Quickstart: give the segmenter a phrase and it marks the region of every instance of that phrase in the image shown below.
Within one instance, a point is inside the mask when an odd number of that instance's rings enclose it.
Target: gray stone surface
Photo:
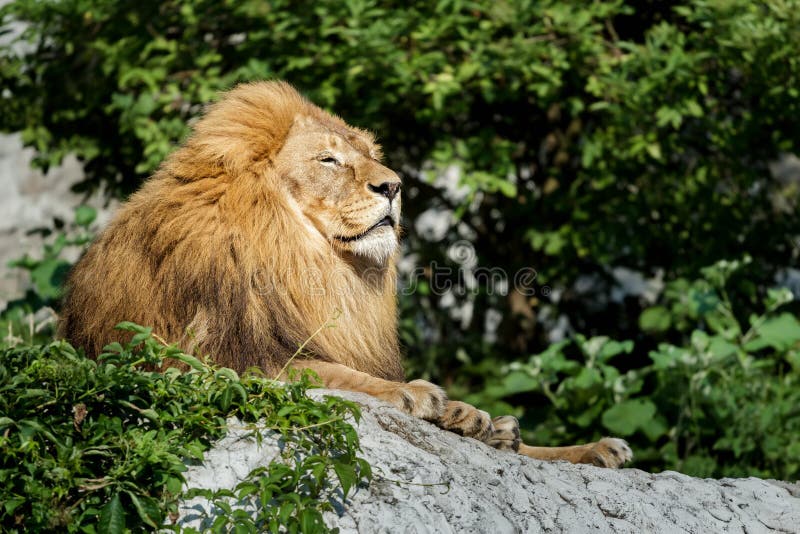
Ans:
[[[4,308],[7,301],[21,295],[26,288],[27,276],[23,271],[6,267],[9,261],[27,254],[40,258],[43,241],[40,234],[31,233],[34,229],[51,227],[54,219],[59,218],[68,223],[73,221],[74,208],[84,202],[98,209],[98,218],[95,226],[99,228],[106,224],[116,203],[106,206],[103,198],[99,194],[89,198],[70,192],[70,187],[82,178],[83,170],[79,161],[73,156],[66,157],[61,166],[52,168],[46,174],[29,166],[34,150],[23,148],[20,134],[0,134],[0,224],[0,311]],[[74,248],[64,255],[69,260],[76,259],[80,251]]]
[[[800,489],[794,484],[756,479],[697,479],[673,472],[651,474],[635,469],[610,470],[586,466],[543,462],[492,449],[472,439],[462,438],[406,415],[388,405],[369,396],[348,392],[317,390],[312,395],[335,394],[361,403],[363,416],[358,428],[364,457],[371,463],[375,476],[369,487],[358,488],[337,512],[326,514],[327,523],[343,532],[396,533],[620,532],[631,533],[800,532]],[[204,465],[190,467],[187,476],[188,486],[214,489],[233,486],[255,466],[268,464],[279,452],[276,437],[265,439],[259,449],[246,428],[236,427],[208,456]],[[205,505],[201,499],[183,504],[181,523],[191,525],[197,507]]]

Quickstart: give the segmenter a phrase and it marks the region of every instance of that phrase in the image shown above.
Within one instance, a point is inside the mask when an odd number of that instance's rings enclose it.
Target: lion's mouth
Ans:
[[[351,236],[335,236],[335,240],[336,239],[343,242],[352,242],[360,239],[366,236],[370,233],[378,228],[385,226],[394,227],[395,225],[395,221],[391,216],[387,215],[363,232],[359,234]]]

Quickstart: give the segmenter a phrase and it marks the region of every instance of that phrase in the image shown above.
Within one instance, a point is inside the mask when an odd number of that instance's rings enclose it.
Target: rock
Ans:
[[[34,153],[32,148],[23,148],[21,134],[0,134],[0,197],[0,213],[4,214],[0,221],[0,264],[6,266],[10,260],[20,258],[26,253],[37,258],[41,257],[43,243],[52,239],[43,240],[37,229],[52,228],[54,219],[59,219],[68,224],[74,220],[74,208],[81,204],[87,204],[96,208],[99,214],[92,228],[102,228],[110,219],[112,210],[119,204],[112,201],[106,202],[100,193],[90,197],[70,191],[71,186],[83,179],[83,167],[75,156],[67,156],[60,166],[52,166],[46,174],[30,166]],[[0,311],[4,308],[7,302],[22,295],[27,287],[29,277],[24,271],[5,269],[0,276]],[[80,248],[70,247],[64,254],[65,260],[74,261],[79,256]]]
[[[314,398],[331,393],[357,402],[363,406],[358,431],[364,456],[372,466],[375,475],[369,486],[356,489],[337,509],[338,513],[326,512],[325,521],[342,532],[464,533],[559,532],[636,532],[663,533],[690,532],[797,532],[800,527],[800,487],[795,484],[757,479],[699,479],[673,472],[653,474],[634,469],[612,470],[560,462],[542,462],[511,453],[496,451],[474,440],[443,431],[426,422],[411,417],[372,397],[352,392],[317,390],[310,393]],[[268,464],[278,454],[279,436],[272,434],[258,447],[245,428],[235,427],[207,456],[203,465],[190,467],[186,475],[188,486],[214,489],[231,488],[255,466]],[[181,504],[181,525],[201,526],[194,510],[207,504],[201,498]]]

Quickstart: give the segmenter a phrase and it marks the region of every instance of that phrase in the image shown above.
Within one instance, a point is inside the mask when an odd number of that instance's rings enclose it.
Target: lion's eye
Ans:
[[[338,159],[333,156],[329,155],[323,155],[318,158],[321,164],[322,163],[326,165],[334,166],[338,166],[342,164],[341,163]]]

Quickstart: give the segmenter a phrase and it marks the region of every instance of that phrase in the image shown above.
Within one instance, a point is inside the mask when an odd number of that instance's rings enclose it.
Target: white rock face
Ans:
[[[651,474],[635,469],[612,470],[561,463],[548,463],[492,449],[474,440],[463,438],[411,417],[372,397],[351,392],[316,390],[312,396],[336,395],[361,403],[363,417],[358,427],[363,454],[373,467],[374,477],[369,487],[358,488],[335,513],[326,513],[325,522],[345,533],[460,533],[613,532],[635,533],[798,532],[800,528],[800,485],[757,479],[697,479],[673,472]],[[255,466],[268,464],[278,453],[278,439],[265,439],[260,448],[242,427],[233,429],[207,457],[204,465],[190,467],[187,477],[189,487],[231,488]],[[181,524],[198,526],[196,507],[205,505],[200,499],[182,504]]]
[[[27,276],[22,270],[11,270],[7,268],[8,262],[27,254],[40,258],[43,240],[39,234],[31,233],[34,229],[51,227],[55,217],[71,224],[74,216],[74,207],[86,203],[98,209],[98,217],[94,226],[99,228],[107,223],[116,204],[112,202],[107,205],[100,194],[89,198],[71,192],[70,187],[83,177],[83,168],[75,157],[67,157],[61,166],[52,168],[46,174],[30,167],[34,150],[23,148],[20,134],[0,134],[0,215],[0,305],[0,311],[4,308],[7,301],[20,296],[26,288]],[[72,261],[77,258],[80,251],[74,248],[65,254],[65,258]]]

